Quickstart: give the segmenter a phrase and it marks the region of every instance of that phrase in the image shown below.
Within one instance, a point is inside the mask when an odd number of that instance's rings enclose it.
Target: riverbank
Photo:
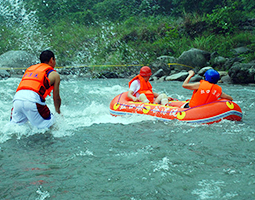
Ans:
[[[242,57],[240,56],[250,51],[247,47],[241,47],[233,50],[231,50],[236,52],[234,57],[225,58],[216,52],[210,52],[193,48],[187,51],[185,51],[177,58],[170,56],[161,56],[149,64],[148,65],[152,70],[153,75],[152,75],[151,80],[169,81],[182,81],[187,77],[189,69],[193,69],[197,74],[191,81],[196,81],[200,80],[207,69],[213,68],[219,71],[221,75],[221,81],[225,83],[244,84],[255,83],[255,60],[245,64]],[[106,79],[109,78],[130,78],[135,76],[143,65],[141,64],[134,63],[127,65],[81,65],[71,66],[55,67],[59,74],[64,75],[64,77],[73,76],[91,79],[100,78]],[[0,78],[4,79],[16,76],[22,76],[27,67],[40,62],[34,55],[24,51],[10,51],[0,55]]]

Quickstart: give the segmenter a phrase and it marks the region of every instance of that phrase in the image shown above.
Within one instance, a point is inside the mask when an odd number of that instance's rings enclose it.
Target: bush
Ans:
[[[235,4],[232,4],[232,5],[219,8],[215,9],[212,14],[207,14],[206,22],[209,24],[212,31],[213,32],[219,34],[217,33],[226,34],[230,34],[237,30],[239,23],[240,25],[240,20],[244,17],[241,15],[241,11],[237,10]]]

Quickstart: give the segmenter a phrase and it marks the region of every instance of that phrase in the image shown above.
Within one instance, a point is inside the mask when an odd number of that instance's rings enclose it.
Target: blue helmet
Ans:
[[[210,69],[206,71],[204,75],[205,76],[205,80],[211,83],[217,84],[215,83],[219,82],[217,81],[220,80],[220,75],[217,71],[213,69]]]

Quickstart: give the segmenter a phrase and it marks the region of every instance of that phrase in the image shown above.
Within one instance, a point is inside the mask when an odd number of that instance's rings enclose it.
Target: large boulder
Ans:
[[[184,51],[180,56],[177,61],[180,64],[182,64],[195,68],[195,67],[199,69],[203,67],[207,66],[208,62],[209,62],[211,53],[198,49],[193,48],[187,51]],[[182,69],[184,69],[183,66]]]
[[[0,70],[0,79],[10,78],[10,74],[5,70]]]
[[[152,73],[156,73],[153,75],[159,77],[159,76],[163,77],[161,76],[166,76],[170,74],[172,69],[171,68],[169,64],[170,63],[176,63],[176,58],[171,56],[161,56],[156,59],[158,60],[156,60],[149,65],[150,69],[151,67]]]
[[[158,72],[159,69],[163,70],[161,71],[162,75],[167,75],[171,72],[171,68],[169,67],[167,62],[162,62],[161,60],[157,60],[153,62],[148,66],[151,68],[153,74],[154,73]]]
[[[228,73],[231,78],[233,82],[233,83],[244,84],[251,83],[255,83],[255,63],[235,63],[230,69]]]
[[[251,50],[249,48],[245,47],[240,47],[236,48],[232,50],[235,56],[236,55],[237,56],[241,54],[245,54],[250,52]]]
[[[1,69],[6,70],[11,70],[11,73],[17,74],[24,70],[30,66],[34,64],[39,63],[39,59],[37,59],[35,55],[32,54],[25,51],[20,51],[9,51],[1,55],[0,56],[0,71]]]
[[[225,63],[222,69],[223,70],[228,70],[232,67],[235,62],[241,62],[245,59],[240,57],[239,57],[236,57],[232,58],[228,58]]]
[[[218,56],[210,60],[210,62],[212,66],[212,67],[216,68],[217,66],[217,68],[222,70],[226,70],[224,66],[225,64],[228,60],[227,58],[220,56]]]

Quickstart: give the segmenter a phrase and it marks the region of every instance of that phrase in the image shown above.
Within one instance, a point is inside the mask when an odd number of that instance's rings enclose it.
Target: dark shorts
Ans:
[[[43,118],[47,120],[47,119],[51,119],[51,114],[49,108],[48,109],[47,105],[41,105],[37,103],[36,104],[38,112]]]

